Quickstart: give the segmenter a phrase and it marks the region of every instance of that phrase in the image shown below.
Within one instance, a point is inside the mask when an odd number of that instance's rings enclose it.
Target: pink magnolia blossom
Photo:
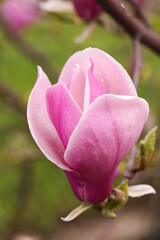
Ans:
[[[76,53],[68,60],[61,73],[58,83],[52,86],[47,77],[40,67],[38,69],[38,78],[29,98],[28,105],[27,114],[30,131],[37,144],[47,158],[65,171],[74,193],[82,201],[90,203],[97,203],[101,202],[107,197],[111,190],[114,179],[118,173],[118,166],[121,161],[134,146],[140,135],[148,116],[149,109],[148,104],[144,99],[138,97],[134,86],[129,76],[122,66],[109,55],[101,50],[93,48],[89,48]]]
[[[18,32],[22,30],[32,23],[37,19],[39,15],[39,11],[38,6],[39,0],[4,0],[2,4],[1,3],[0,11],[4,20],[5,20],[9,27],[14,31]]]
[[[102,11],[101,7],[97,4],[95,0],[72,0],[73,4],[78,15],[85,20],[91,20],[96,18],[100,15]]]

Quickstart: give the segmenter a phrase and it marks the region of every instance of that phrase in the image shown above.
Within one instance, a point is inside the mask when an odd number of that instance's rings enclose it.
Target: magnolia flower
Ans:
[[[102,11],[101,7],[97,4],[95,0],[86,0],[88,1],[82,0],[72,0],[74,7],[76,11],[80,18],[81,18],[86,21],[91,21],[91,22],[85,29],[80,36],[76,37],[75,40],[76,43],[80,43],[86,40],[88,37],[93,31],[96,28],[97,24],[95,20],[102,12]]]
[[[28,123],[32,135],[37,144],[46,157],[65,171],[74,193],[81,201],[94,204],[101,202],[106,199],[111,190],[114,179],[118,173],[118,165],[132,148],[134,146],[140,135],[148,116],[149,109],[148,104],[144,99],[138,97],[134,86],[129,76],[122,66],[106,53],[98,49],[93,48],[89,48],[82,51],[75,53],[67,62],[62,71],[57,84],[52,86],[47,77],[40,67],[38,67],[38,78],[29,98],[27,112]]]
[[[0,11],[2,15],[3,18],[9,27],[14,31],[18,32],[22,30],[37,19],[39,15],[39,11],[38,6],[39,0],[4,0],[2,4],[1,3]]]
[[[91,22],[85,29],[80,36],[76,37],[75,40],[76,43],[80,43],[86,40],[88,37],[93,31],[96,28],[97,24],[95,20],[102,12],[102,11],[101,7],[97,4],[95,0],[72,0],[75,10],[79,16],[81,18],[86,21],[91,21]]]
[[[101,7],[97,4],[95,0],[72,0],[73,4],[78,15],[85,20],[92,20],[96,18],[100,15],[102,11]]]

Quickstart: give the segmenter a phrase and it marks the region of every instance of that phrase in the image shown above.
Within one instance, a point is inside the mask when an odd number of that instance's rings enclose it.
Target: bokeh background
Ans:
[[[37,64],[39,64],[38,57],[47,58],[50,63],[52,70],[47,66],[46,61],[43,61],[43,67],[53,84],[57,82],[59,73],[67,60],[74,52],[89,47],[97,47],[107,52],[123,65],[130,75],[132,71],[133,44],[131,40],[114,21],[107,17],[107,26],[105,27],[99,24],[94,31],[85,42],[78,44],[74,43],[74,38],[80,34],[88,24],[83,22],[75,15],[51,14],[45,13],[38,21],[28,28],[16,38],[10,35],[0,27],[0,240],[9,239],[19,240],[40,239],[62,239],[67,240],[72,238],[76,240],[80,239],[117,240],[140,240],[151,239],[156,240],[160,239],[160,130],[157,131],[156,153],[153,160],[148,169],[141,173],[134,179],[134,183],[145,183],[153,185],[157,192],[156,196],[150,195],[137,199],[130,199],[124,208],[117,213],[118,217],[113,220],[107,219],[93,210],[88,211],[74,221],[69,223],[63,223],[60,219],[80,204],[72,192],[69,184],[63,171],[45,158],[36,145],[30,134],[27,123],[25,114],[28,97],[33,87],[37,77]],[[140,75],[140,82],[138,91],[139,95],[147,100],[150,106],[150,116],[145,129],[146,131],[156,125],[160,126],[160,57],[148,49],[142,46],[142,67]],[[160,1],[158,0],[147,6],[147,15],[154,30],[160,34]],[[25,51],[31,50],[33,56],[27,56]],[[122,168],[125,166],[126,161],[124,160]],[[115,182],[120,182],[120,177]]]

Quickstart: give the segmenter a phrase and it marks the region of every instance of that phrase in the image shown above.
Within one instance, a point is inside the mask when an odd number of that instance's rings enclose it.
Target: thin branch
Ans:
[[[132,16],[131,15],[129,11],[127,11],[125,7],[117,0],[96,0],[97,3],[108,13],[113,17],[115,21],[123,27],[125,31],[129,34],[131,38],[135,39],[139,35],[141,39],[141,43],[148,47],[149,48],[153,51],[158,54],[160,54],[160,36],[159,36],[150,29],[146,28],[145,26]]]
[[[139,79],[141,64],[141,60],[140,43],[140,38],[138,37],[137,36],[134,40],[134,63],[133,78],[133,82],[135,86],[136,90],[138,87]],[[135,175],[139,170],[138,168],[135,168],[135,158],[137,154],[137,149],[136,144],[132,149],[130,157],[127,165],[124,171],[123,176],[123,181],[127,179],[131,180],[132,179],[133,179]]]
[[[135,178],[134,178],[132,182],[136,183],[141,182],[150,181],[154,179],[160,178],[160,169],[159,169],[155,167],[151,169],[147,169],[144,171],[140,173],[142,174],[137,174]]]
[[[58,75],[56,70],[55,68],[46,57],[33,46],[29,44],[18,34],[12,31],[7,25],[4,21],[1,15],[0,16],[0,26],[4,33],[6,37],[10,42],[14,44],[14,46],[32,61],[33,61],[38,65],[42,66],[42,67],[52,81],[52,79],[57,79]]]
[[[134,40],[133,42],[134,44],[134,63],[133,78],[133,82],[136,89],[138,88],[139,79],[141,64],[141,60],[140,43],[140,39],[138,35]],[[125,181],[127,179],[131,180],[132,179],[133,179],[138,170],[139,169],[135,168],[135,158],[137,154],[137,149],[136,145],[132,148],[131,152],[130,159],[129,157],[128,163],[123,173],[123,180],[121,181]]]
[[[128,163],[123,173],[123,181],[125,181],[127,179],[131,180],[135,175],[136,174],[136,170],[134,165],[135,163],[135,158],[137,154],[137,149],[136,145],[132,148],[131,152],[130,159],[129,157]]]
[[[133,167],[134,166],[135,158],[135,157],[137,153],[137,149],[136,144],[132,149],[130,157],[128,164],[128,167]]]
[[[127,1],[133,6],[135,10],[137,15],[142,21],[146,27],[151,29],[151,26],[146,16],[145,15],[144,11],[143,11],[142,7],[133,0],[125,0]]]
[[[136,89],[138,88],[139,80],[140,71],[141,67],[141,57],[140,44],[140,40],[138,36],[136,39],[135,37],[133,44],[134,42],[134,64],[133,77],[133,81]]]
[[[96,21],[92,21],[91,23],[87,25],[87,26],[82,33],[82,34],[74,39],[75,43],[81,43],[85,41],[90,35],[94,30],[95,29],[97,25]]]

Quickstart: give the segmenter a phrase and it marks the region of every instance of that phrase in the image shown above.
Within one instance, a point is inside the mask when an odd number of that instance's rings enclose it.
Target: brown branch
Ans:
[[[37,64],[35,65],[40,65],[44,70],[52,81],[57,79],[59,77],[55,68],[45,56],[33,46],[29,44],[18,34],[12,31],[7,25],[4,21],[1,15],[0,16],[0,26],[4,33],[6,37],[10,42],[14,44],[14,46],[26,56],[32,61],[33,61]]]
[[[151,29],[151,26],[146,16],[145,15],[144,11],[143,11],[142,7],[133,0],[127,0],[134,8],[138,17],[139,17],[139,20],[140,18],[146,27]]]
[[[139,182],[151,181],[155,179],[160,178],[160,158],[159,158],[156,165],[153,167],[149,169],[145,169],[145,171],[142,171],[141,174],[137,174],[135,178],[132,180],[132,184],[137,184]]]
[[[140,36],[141,40],[141,44],[142,43],[153,51],[158,54],[160,54],[160,36],[159,36],[150,29],[147,28],[130,14],[118,0],[96,0],[96,1],[105,11],[111,15],[117,23],[121,25],[128,34],[134,39],[138,36]]]

